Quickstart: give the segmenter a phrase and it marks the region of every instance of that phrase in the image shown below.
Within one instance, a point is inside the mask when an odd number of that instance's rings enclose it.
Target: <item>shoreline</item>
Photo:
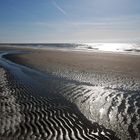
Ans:
[[[11,44],[0,44],[0,48],[4,48],[3,47],[11,49],[13,48],[14,50],[14,48],[27,49],[35,50],[40,51],[38,50],[45,51],[54,51],[58,50],[56,51],[69,52],[67,51],[72,52],[78,52],[95,53],[106,53],[110,54],[111,53],[115,54],[130,55],[140,55],[140,50],[137,45],[139,44],[135,43],[136,46],[135,47],[122,49],[118,48],[119,49],[115,48],[113,49],[115,50],[106,50],[105,48],[103,49],[104,48],[99,49],[100,47],[99,48],[95,46],[94,48],[91,44],[93,43],[19,43],[15,44],[13,43]],[[127,44],[125,45],[130,45],[130,43],[104,43],[109,45],[109,48],[111,44],[112,46],[117,44],[122,45]],[[94,43],[92,44],[100,45],[103,43]],[[66,45],[70,45],[71,47],[63,47],[64,46]],[[85,47],[80,47],[81,45],[85,45]],[[78,47],[72,47],[74,45],[75,45]],[[58,47],[55,46],[58,45]],[[61,47],[59,47],[60,45]],[[79,48],[78,46],[79,45]]]

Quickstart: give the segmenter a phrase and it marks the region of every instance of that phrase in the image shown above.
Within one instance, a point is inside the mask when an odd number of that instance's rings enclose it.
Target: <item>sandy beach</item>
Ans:
[[[75,105],[67,101],[61,94],[57,94],[57,97],[55,92],[50,91],[50,88],[44,85],[51,85],[55,88],[59,81],[52,79],[46,80],[44,81],[44,75],[42,78],[39,73],[34,74],[34,71],[31,75],[32,70],[22,69],[25,72],[19,71],[19,67],[14,66],[9,63],[7,67],[7,64],[0,61],[2,65],[0,69],[0,92],[1,90],[0,98],[1,96],[0,103],[0,110],[1,114],[0,121],[0,139],[5,140],[17,139],[21,139],[34,140],[34,139],[41,140],[45,139],[52,140],[52,139],[56,140],[67,139],[67,140],[74,139],[115,139],[117,140],[116,134],[111,130],[109,130],[95,122],[91,123],[79,110]],[[39,82],[34,79],[39,78],[42,82],[42,79],[45,83]],[[11,66],[11,71],[8,67]]]
[[[140,78],[140,56],[138,55],[119,54],[113,53],[108,53],[92,52],[72,51],[68,51],[42,50],[36,50],[29,54],[18,55],[14,56],[15,55],[8,56],[10,60],[11,60],[18,63],[44,71],[48,71],[49,72],[57,70],[69,69],[77,71],[96,71],[104,73],[107,72],[112,72],[116,73],[125,74],[129,76],[133,76],[138,77]]]
[[[132,55],[111,53],[105,53],[73,51],[40,50],[22,49],[23,52],[28,51],[31,53],[15,54],[13,50],[12,53],[5,56],[1,60],[0,64],[9,71],[6,72],[0,71],[0,74],[6,73],[5,79],[9,84],[4,86],[9,86],[8,91],[7,91],[10,95],[10,88],[14,92],[15,90],[18,92],[12,93],[13,97],[9,98],[12,103],[17,107],[19,112],[16,112],[14,116],[19,116],[18,122],[14,120],[9,124],[9,128],[5,129],[5,122],[3,125],[3,129],[0,133],[1,138],[8,138],[10,135],[16,138],[37,139],[77,139],[81,138],[86,139],[117,139],[121,139],[125,140],[129,139],[139,139],[140,135],[139,134],[140,107],[139,103],[140,99],[139,97],[140,89],[140,56],[136,55]],[[6,105],[1,101],[3,109]],[[13,62],[18,63],[19,65],[12,63]],[[21,65],[25,65],[27,67],[22,67]],[[8,112],[6,108],[4,111]]]

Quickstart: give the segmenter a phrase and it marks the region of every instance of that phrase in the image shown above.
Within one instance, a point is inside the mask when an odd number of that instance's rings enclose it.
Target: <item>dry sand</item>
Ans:
[[[60,51],[55,51],[45,50],[43,51],[39,50],[29,54],[19,55],[15,55],[9,56],[10,59],[18,63],[19,63],[44,71],[44,70],[49,72],[54,71],[57,69],[62,70],[69,69],[77,71],[95,71],[103,73],[108,72],[110,72],[124,74],[131,76],[138,77],[140,78],[140,56],[136,55],[118,54],[113,53],[109,53],[83,52],[76,52],[64,51],[66,52]]]

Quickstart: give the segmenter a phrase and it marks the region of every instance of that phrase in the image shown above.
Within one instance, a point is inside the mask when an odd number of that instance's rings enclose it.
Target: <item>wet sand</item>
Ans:
[[[109,130],[102,126],[97,123],[92,123],[83,116],[74,104],[72,104],[67,101],[60,95],[48,95],[48,91],[43,91],[45,94],[45,96],[41,96],[42,92],[40,87],[32,84],[27,83],[23,77],[20,79],[10,72],[0,67],[0,92],[1,90],[0,99],[0,139],[3,140],[47,140],[69,140],[74,139],[72,140],[80,139],[95,140],[93,139],[106,140],[112,139],[116,140],[118,139],[113,131]]]
[[[78,110],[73,113],[77,112],[76,116],[81,117],[77,119],[85,118],[94,124],[101,124],[98,126],[100,127],[91,124],[92,129],[99,128],[97,134],[94,130],[94,135],[98,134],[98,139],[104,139],[103,134],[105,137],[108,133],[105,128],[112,130],[117,133],[115,134],[123,140],[128,139],[136,139],[136,140],[140,138],[140,96],[139,98],[140,90],[140,77],[139,70],[140,72],[139,58],[140,56],[134,56],[118,54],[106,53],[98,53],[76,52],[46,51],[36,50],[29,54],[15,55],[11,54],[4,57],[17,63],[22,64],[35,69],[45,72],[47,76],[45,81],[41,81],[39,76],[29,73],[28,77],[29,76],[33,78],[39,84],[38,87],[45,87],[45,91],[47,94],[50,93],[47,98],[55,99],[53,98],[59,96],[70,103],[74,104]],[[87,130],[84,129],[85,126],[80,126],[74,123],[72,128],[67,127],[63,129],[60,123],[59,127],[63,130],[57,130],[57,138],[60,133],[66,137],[68,131],[70,138],[77,136],[77,134],[83,135],[81,131],[88,135],[86,131],[90,132],[88,127]],[[33,93],[37,91],[35,86],[31,83],[29,87],[24,83],[23,86],[24,92],[21,91],[21,97],[23,93]],[[59,112],[56,111],[56,117],[55,117],[55,112],[51,114],[52,119],[50,124],[53,124],[53,127],[58,128],[53,122],[57,118],[59,118]],[[63,122],[65,126],[67,121],[69,127],[73,119],[68,117],[64,122],[60,117],[60,122]],[[31,108],[34,108],[34,105],[39,101],[30,101],[29,97],[29,102],[31,102]],[[15,86],[18,83],[20,78],[23,79],[23,75],[19,74],[19,78],[17,78]],[[42,100],[41,91],[38,92],[39,96],[35,100]],[[57,100],[53,100],[53,104],[59,105],[60,98]],[[44,113],[39,109],[41,111],[37,111],[39,116]],[[113,131],[110,135],[112,140],[114,136]],[[25,107],[30,109],[30,104],[28,108],[28,104],[28,101]],[[52,127],[54,133],[51,135],[55,136],[56,132]],[[42,136],[43,132],[41,131],[37,134]],[[80,113],[85,116],[78,116]],[[48,105],[46,101],[42,103]],[[63,104],[62,107],[69,106]],[[86,136],[90,139],[95,139],[90,137]],[[40,101],[37,105],[42,104]],[[67,116],[64,112],[62,115]],[[72,132],[75,134],[71,137]],[[65,111],[69,111],[68,107]],[[39,126],[38,122],[36,130]],[[59,120],[55,123],[58,124]],[[21,85],[17,87],[23,87]],[[51,95],[55,95],[52,98]],[[102,124],[105,127],[101,127]],[[48,134],[50,132],[46,130]],[[21,103],[23,100],[21,98]],[[79,127],[81,129],[79,132]],[[109,139],[109,136],[106,137]],[[22,70],[23,72],[26,70]],[[15,75],[17,74],[15,71]],[[23,112],[27,110],[25,109]],[[27,133],[28,131],[24,132]]]

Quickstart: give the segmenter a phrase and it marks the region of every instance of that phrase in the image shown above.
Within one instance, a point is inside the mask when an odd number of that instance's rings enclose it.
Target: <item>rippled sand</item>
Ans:
[[[44,97],[38,96],[40,91],[31,85],[26,85],[21,82],[23,81],[18,80],[7,72],[2,68],[0,68],[0,77],[1,75],[0,84],[0,114],[1,114],[0,119],[0,138],[3,140],[20,139],[20,140],[24,139],[29,140],[41,140],[46,139],[55,140],[67,139],[65,140],[74,139],[72,140],[81,139],[117,139],[112,131],[108,130],[101,126],[96,123],[92,123],[86,119],[84,117],[73,105],[67,101],[65,101],[62,97],[58,95],[57,97],[52,96],[48,97]]]
[[[70,127],[65,127],[65,130],[67,130],[70,136],[74,134],[73,139],[78,139],[79,135],[84,135],[81,132],[87,135],[88,139],[94,139],[95,135],[99,139],[104,139],[110,135],[112,140],[114,136],[113,132],[120,138],[124,140],[130,139],[139,140],[140,138],[140,92],[139,61],[139,56],[122,56],[121,58],[126,58],[122,62],[119,56],[115,56],[114,63],[110,64],[111,60],[107,61],[108,57],[102,57],[98,56],[98,62],[103,62],[109,66],[103,70],[99,63],[97,69],[90,69],[86,70],[86,64],[83,71],[79,65],[83,62],[80,60],[74,62],[80,62],[77,70],[72,68],[76,66],[71,66],[71,62],[65,64],[65,62],[68,62],[70,58],[73,60],[74,58],[68,56],[68,58],[64,57],[60,58],[58,62],[54,63],[53,57],[59,58],[61,53],[56,57],[52,55],[45,57],[45,54],[42,61],[42,54],[41,52],[29,55],[17,56],[19,57],[14,56],[11,60],[16,60],[16,62],[21,63],[40,70],[46,72],[48,76],[43,85],[47,85],[46,86],[45,92],[50,94],[46,97],[37,96],[36,100],[40,99],[41,100],[40,104],[45,97],[47,100],[44,104],[48,105],[48,99],[51,100],[51,105],[54,104],[53,112],[60,105],[63,112],[67,112],[71,117],[67,119],[72,123],[68,123],[68,121],[64,120],[69,124],[66,124]],[[40,96],[40,92],[37,92],[34,86],[30,85],[20,84],[16,82],[16,84],[23,88],[25,92],[24,93],[36,93]],[[82,127],[78,122],[73,119],[72,120],[73,116],[77,116],[78,120],[82,118]],[[56,133],[58,134],[67,135],[67,132],[63,132],[64,128],[63,130]],[[33,77],[40,82],[38,75]],[[29,99],[29,97],[25,100],[35,98],[34,94]],[[62,96],[66,100],[65,104],[62,100]],[[57,112],[56,119],[61,114]],[[52,65],[47,62],[46,64],[45,61],[50,61]],[[73,108],[77,108],[77,110],[73,112]],[[60,59],[64,59],[65,61],[60,61]],[[63,126],[59,125],[60,129]],[[36,54],[38,54],[36,61]],[[103,59],[100,61],[99,57]],[[28,90],[28,85],[30,88],[30,90]],[[55,131],[52,135],[56,134]],[[50,116],[54,117],[54,114]],[[110,56],[114,57],[112,54]],[[63,109],[66,107],[68,109]],[[89,137],[89,135],[94,137]],[[105,62],[104,58],[106,58]],[[62,101],[60,104],[60,100]],[[59,120],[60,122],[63,120]],[[105,127],[99,126],[101,125]],[[58,99],[55,98],[58,97]]]
[[[17,126],[21,123],[21,119],[22,117],[20,113],[20,106],[17,102],[17,98],[12,94],[17,91],[14,90],[16,89],[11,90],[11,87],[10,89],[9,84],[6,77],[6,73],[5,73],[4,69],[0,68],[0,137],[3,133],[4,134],[8,131],[13,131],[11,130],[16,129]]]

